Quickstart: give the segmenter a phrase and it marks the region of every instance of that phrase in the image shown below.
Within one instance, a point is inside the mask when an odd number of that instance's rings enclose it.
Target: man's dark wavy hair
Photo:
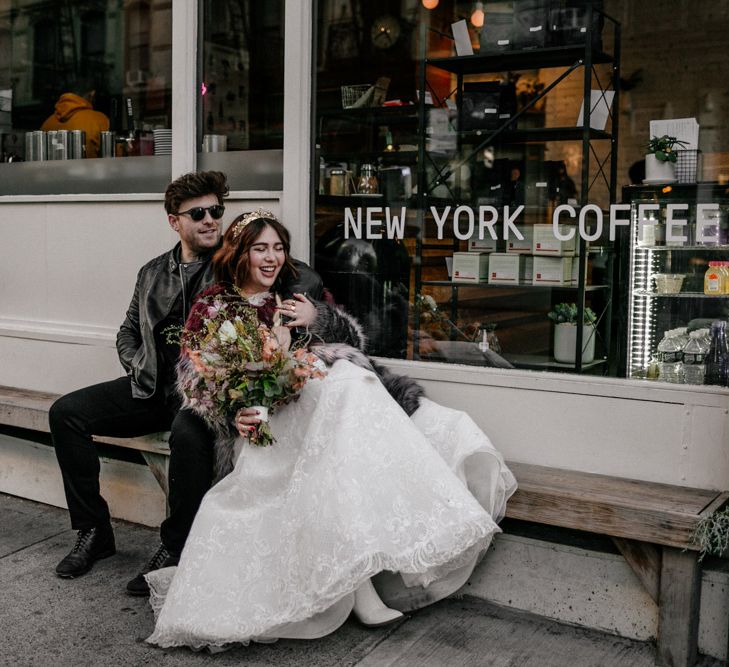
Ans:
[[[166,189],[164,205],[167,214],[177,214],[181,203],[186,200],[200,197],[210,194],[216,195],[219,204],[223,205],[223,199],[229,192],[226,175],[218,171],[205,171],[201,172],[184,174],[170,183]]]

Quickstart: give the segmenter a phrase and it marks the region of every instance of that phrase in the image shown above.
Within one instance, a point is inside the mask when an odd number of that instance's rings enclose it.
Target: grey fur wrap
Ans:
[[[333,365],[337,360],[345,359],[358,366],[375,373],[393,398],[410,417],[420,405],[420,399],[425,393],[423,388],[413,379],[395,374],[365,355],[366,337],[359,322],[348,313],[324,302],[313,302],[317,310],[317,318],[307,331],[311,337],[309,349],[327,365]],[[215,434],[214,471],[214,482],[218,481],[231,472],[234,466],[234,443],[239,435],[231,420],[221,415],[212,414],[199,406],[191,405],[181,388],[196,373],[189,358],[182,356],[177,366],[177,390],[182,400],[182,407],[202,416]]]

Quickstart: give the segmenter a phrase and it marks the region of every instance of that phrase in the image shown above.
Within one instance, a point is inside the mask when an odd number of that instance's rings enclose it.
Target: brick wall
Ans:
[[[696,117],[700,125],[700,147],[704,154],[704,180],[729,181],[729,58],[725,55],[729,31],[729,3],[691,0],[664,0],[648,3],[631,0],[605,0],[605,12],[619,21],[622,27],[621,76],[626,80],[637,70],[642,69],[642,81],[632,89],[621,91],[618,186],[629,183],[628,168],[643,157],[651,119]],[[582,73],[578,70],[549,95],[546,108],[548,125],[574,125],[582,99]],[[580,147],[578,143],[554,144],[547,146],[546,159],[565,159],[571,176],[579,186],[580,166]],[[555,70],[542,70],[539,76],[542,81],[551,82],[559,72]],[[605,187],[590,193],[590,200],[600,204],[605,192]],[[600,66],[598,70],[604,86],[609,80],[609,66]],[[611,49],[610,23],[606,22],[604,35],[606,48]],[[604,147],[598,154],[605,155]]]

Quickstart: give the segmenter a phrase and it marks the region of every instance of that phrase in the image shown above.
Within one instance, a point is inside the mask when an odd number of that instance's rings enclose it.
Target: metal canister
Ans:
[[[116,157],[115,152],[116,135],[115,132],[109,131],[102,131],[100,134],[100,157],[105,158],[111,158]]]
[[[218,134],[207,134],[203,136],[203,143],[202,148],[203,152],[225,152],[227,149],[227,136]]]
[[[46,159],[46,150],[47,152],[45,132],[41,131],[26,132],[26,161],[42,161]]]
[[[47,160],[65,160],[69,158],[69,132],[66,130],[46,131]]]
[[[69,159],[78,159],[86,157],[86,133],[82,130],[70,130],[70,144]]]

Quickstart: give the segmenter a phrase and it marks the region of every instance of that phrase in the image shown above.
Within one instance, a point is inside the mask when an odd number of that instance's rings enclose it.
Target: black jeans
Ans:
[[[202,498],[212,484],[213,477],[214,435],[201,418],[188,410],[182,410],[161,398],[137,399],[132,397],[130,378],[125,377],[84,388],[61,397],[52,406],[49,413],[50,429],[61,472],[73,530],[80,530],[108,524],[110,516],[107,503],[100,494],[99,479],[100,465],[98,455],[91,436],[132,437],[170,430],[169,493],[170,514],[161,527],[161,539],[167,550],[176,555],[181,552]]]

